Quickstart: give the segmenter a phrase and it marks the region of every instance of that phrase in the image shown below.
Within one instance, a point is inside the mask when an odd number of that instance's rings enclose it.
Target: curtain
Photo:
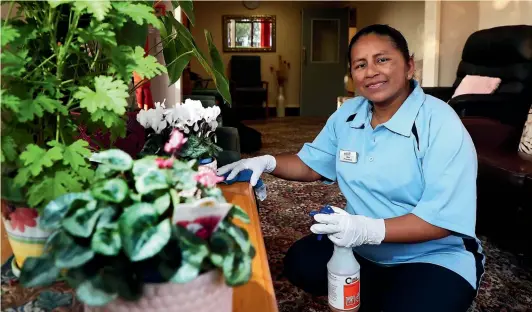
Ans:
[[[261,47],[266,48],[271,47],[271,42],[270,38],[271,32],[271,25],[273,25],[269,22],[264,22],[263,20],[260,24],[260,31],[261,37],[260,44],[261,42]]]

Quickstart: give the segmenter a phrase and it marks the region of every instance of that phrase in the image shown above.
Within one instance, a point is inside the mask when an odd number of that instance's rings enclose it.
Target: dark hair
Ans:
[[[410,56],[407,42],[401,32],[394,28],[388,25],[380,24],[374,24],[363,28],[355,34],[351,40],[349,45],[348,52],[348,62],[349,70],[351,67],[351,52],[352,48],[357,41],[362,37],[370,34],[374,34],[388,37],[392,42],[395,47],[400,51],[406,62],[408,62],[411,56]]]

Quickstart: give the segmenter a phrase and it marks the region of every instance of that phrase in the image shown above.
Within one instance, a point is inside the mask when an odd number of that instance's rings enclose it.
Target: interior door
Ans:
[[[347,70],[348,26],[349,8],[336,8],[334,9],[302,9],[302,34],[301,81],[300,112],[301,116],[330,116],[336,109],[336,100],[338,96],[344,95],[344,76]]]

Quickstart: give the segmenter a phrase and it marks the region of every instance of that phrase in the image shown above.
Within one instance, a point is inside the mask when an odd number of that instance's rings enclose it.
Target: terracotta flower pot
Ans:
[[[2,218],[9,242],[14,255],[16,267],[21,268],[26,258],[31,257],[37,257],[42,255],[43,249],[46,241],[52,232],[42,230],[39,224],[40,217],[39,217],[36,209],[23,207],[17,207],[3,200],[2,201]]]
[[[146,311],[155,312],[209,312],[213,311],[220,312],[232,312],[232,305],[233,289],[225,284],[225,282],[219,270],[213,270],[201,275],[189,283],[181,284],[172,283],[156,284],[149,284],[144,287],[144,294],[137,302],[131,302],[118,299],[103,307],[95,307],[85,306],[85,312],[142,312]]]

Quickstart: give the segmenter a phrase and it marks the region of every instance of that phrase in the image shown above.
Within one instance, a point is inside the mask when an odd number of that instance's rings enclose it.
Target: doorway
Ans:
[[[336,109],[336,100],[338,96],[342,96],[345,92],[344,78],[347,70],[348,26],[349,8],[331,8],[321,9],[302,9],[302,16],[301,95],[300,116],[319,116],[323,117],[330,116]]]

